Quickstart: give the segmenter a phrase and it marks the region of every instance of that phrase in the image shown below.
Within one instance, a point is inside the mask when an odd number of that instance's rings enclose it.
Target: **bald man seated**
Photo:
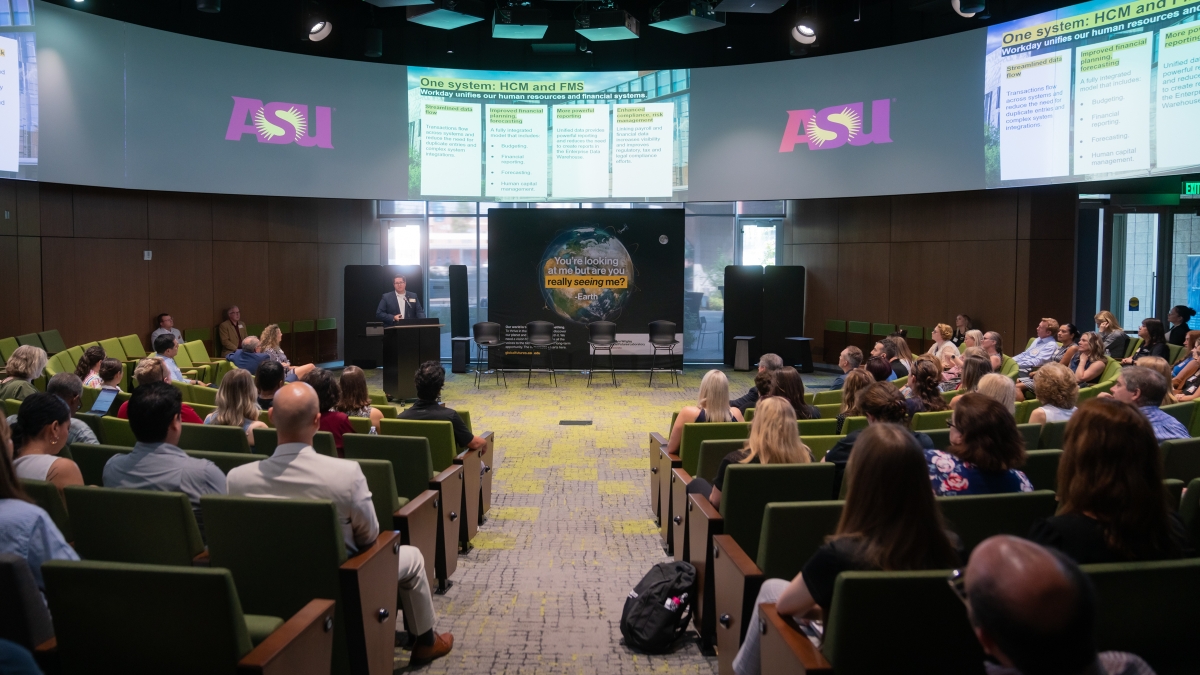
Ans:
[[[951,581],[966,603],[973,628],[985,652],[995,658],[1001,665],[987,664],[987,675],[1153,675],[1153,670],[1138,656],[1122,652],[1097,653],[1095,641],[1096,597],[1090,581],[1074,562],[1064,555],[1024,539],[1010,536],[996,536],[982,542],[972,553],[968,567]]]
[[[292,383],[275,392],[270,418],[278,434],[278,445],[270,458],[231,469],[227,477],[228,495],[249,497],[299,499],[327,499],[333,501],[338,511],[348,553],[352,555],[375,542],[380,529],[365,478],[357,462],[320,455],[311,446],[319,427],[320,417],[317,394],[307,383]],[[418,548],[401,545],[399,552],[399,595],[404,614],[418,641],[412,653],[412,663],[423,663],[447,655],[453,647],[453,636],[449,633],[436,634],[433,630],[436,620],[422,554]],[[404,625],[397,620],[397,631]]]

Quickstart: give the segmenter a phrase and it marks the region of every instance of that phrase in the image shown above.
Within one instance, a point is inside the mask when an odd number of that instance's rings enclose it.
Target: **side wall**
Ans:
[[[214,195],[109,189],[17,181],[0,182],[0,271],[0,335],[7,336],[57,327],[68,345],[132,333],[147,337],[159,312],[171,312],[177,328],[212,327],[222,319],[225,307],[239,305],[246,323],[337,317],[341,334],[344,265],[380,263],[381,235],[373,201]],[[144,251],[152,251],[152,260],[144,260]]]
[[[970,314],[977,327],[1001,333],[1006,354],[1021,351],[1042,316],[1067,321],[1073,317],[1074,261],[1077,190],[1072,186],[878,197],[789,201],[780,263],[807,266],[806,330],[823,354],[823,330],[826,318],[924,326],[928,329],[940,322],[951,323],[958,313]]]

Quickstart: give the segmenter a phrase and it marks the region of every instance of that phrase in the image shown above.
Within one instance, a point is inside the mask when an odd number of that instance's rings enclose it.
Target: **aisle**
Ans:
[[[647,387],[645,374],[621,374],[621,387],[586,386],[586,375],[560,374],[558,389],[550,387],[544,375],[528,390],[524,378],[510,377],[508,390],[491,385],[476,391],[471,377],[460,375],[449,381],[443,398],[450,406],[470,409],[476,429],[496,431],[498,461],[491,519],[480,529],[473,552],[460,557],[453,588],[444,596],[435,596],[440,631],[451,630],[456,636],[452,655],[418,670],[430,673],[602,673],[715,674],[716,660],[701,655],[694,641],[685,642],[675,653],[661,656],[635,655],[620,644],[619,617],[627,594],[653,563],[666,561],[648,505],[647,433],[652,429],[666,430],[672,412],[695,400],[702,369],[684,375],[681,387]],[[750,373],[730,373],[735,391],[744,392],[751,383]],[[560,420],[593,420],[592,426],[562,426]]]

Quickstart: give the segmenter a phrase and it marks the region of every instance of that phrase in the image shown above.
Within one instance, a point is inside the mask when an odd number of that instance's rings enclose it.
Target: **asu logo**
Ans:
[[[866,133],[863,112],[864,102],[834,106],[817,111],[811,109],[788,111],[788,120],[778,152],[792,152],[798,143],[807,144],[811,150],[825,150],[839,147],[848,143],[854,146],[861,146],[871,144],[891,143],[890,132],[890,99],[874,100],[871,105],[872,130]]]
[[[315,125],[310,125],[308,105],[278,102],[265,104],[260,100],[234,96],[234,103],[225,138],[231,141],[240,141],[245,133],[254,134],[260,143],[281,144],[295,143],[303,147],[333,148],[331,137],[331,107],[315,106],[316,118]],[[308,134],[315,129],[315,135]]]

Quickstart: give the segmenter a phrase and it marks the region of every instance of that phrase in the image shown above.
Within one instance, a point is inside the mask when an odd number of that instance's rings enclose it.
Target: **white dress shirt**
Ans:
[[[379,535],[379,525],[365,477],[356,462],[320,455],[311,446],[300,443],[289,443],[278,445],[270,458],[233,468],[227,476],[228,495],[261,498],[303,499],[323,499],[333,501],[338,511],[348,554],[354,554],[360,549],[373,543]]]

